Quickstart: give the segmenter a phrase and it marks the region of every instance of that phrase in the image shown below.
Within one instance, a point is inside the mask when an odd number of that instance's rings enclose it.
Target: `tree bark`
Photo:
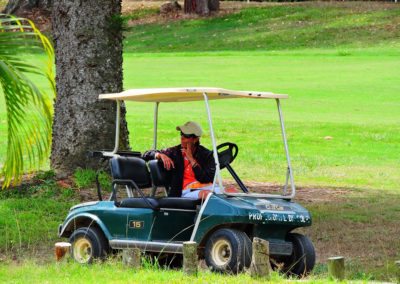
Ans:
[[[195,0],[184,0],[184,13],[194,13],[195,11]]]
[[[210,11],[218,11],[219,9],[219,0],[185,0],[184,3],[184,13],[196,13],[196,14],[204,16],[209,15]]]
[[[8,14],[20,15],[20,14],[33,9],[36,8],[44,10],[50,10],[52,5],[52,0],[9,0],[4,10],[3,9],[3,13]]]
[[[206,16],[204,15],[209,15],[210,9],[209,11],[208,4],[208,0],[196,0],[196,11],[195,9],[196,14]]]
[[[98,161],[88,158],[86,154],[88,150],[114,149],[116,102],[98,100],[98,95],[102,93],[122,92],[122,39],[121,0],[89,0],[83,1],[55,0],[52,9],[53,31],[56,59],[56,75],[57,97],[55,104],[55,112],[53,126],[53,135],[51,159],[51,165],[59,177],[70,174],[78,167],[96,167]],[[124,149],[128,148],[128,132],[125,117],[124,104],[121,116],[121,135],[120,144]]]
[[[208,0],[208,6],[210,11],[219,11],[220,5],[220,4],[219,0]]]

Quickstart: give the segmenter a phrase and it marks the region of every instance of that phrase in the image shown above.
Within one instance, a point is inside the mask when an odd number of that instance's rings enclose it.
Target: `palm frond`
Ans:
[[[7,152],[1,174],[4,178],[3,187],[20,182],[24,170],[40,166],[48,157],[50,151],[52,119],[52,102],[55,92],[55,86],[53,68],[54,51],[50,42],[35,26],[30,20],[15,17],[8,15],[0,14],[0,83],[5,99],[7,118]],[[39,51],[47,55],[47,61],[45,66],[39,67],[23,60],[26,53],[35,53]],[[50,84],[51,92],[47,93],[37,87],[28,77],[33,74],[40,75]]]

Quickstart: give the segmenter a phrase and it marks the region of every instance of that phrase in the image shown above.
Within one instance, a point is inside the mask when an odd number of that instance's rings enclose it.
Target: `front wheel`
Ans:
[[[251,262],[252,249],[251,242],[247,235],[243,232],[233,229],[219,229],[211,235],[206,244],[205,251],[205,260],[207,265],[214,271],[226,273],[237,273],[241,271],[246,267],[249,267]]]
[[[293,246],[293,251],[291,256],[285,258],[283,271],[288,274],[293,275],[300,277],[305,276],[311,272],[315,264],[316,257],[315,252],[314,246],[309,238],[301,234],[295,233],[288,233],[286,240],[292,242]]]
[[[74,231],[70,237],[69,240],[71,244],[71,256],[78,262],[84,264],[92,263],[94,259],[103,258],[106,256],[109,251],[109,246],[108,242],[103,233],[99,228],[95,227],[83,227]]]

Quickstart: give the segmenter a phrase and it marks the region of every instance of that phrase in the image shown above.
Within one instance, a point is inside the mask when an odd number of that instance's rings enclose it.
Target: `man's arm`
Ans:
[[[206,183],[213,182],[216,169],[215,166],[215,161],[212,152],[205,149],[205,151],[201,151],[198,156],[194,165],[192,163],[192,168],[195,174],[196,179],[200,182],[202,183]]]
[[[144,159],[146,161],[152,160],[156,158],[156,154],[160,152],[159,150],[149,150],[142,154],[142,159]]]
[[[171,147],[164,150],[150,150],[145,152],[142,156],[143,159],[147,161],[155,159],[160,160],[162,160],[164,167],[167,170],[169,170],[175,167],[173,160],[170,157],[173,151],[174,150],[172,149],[176,147]]]

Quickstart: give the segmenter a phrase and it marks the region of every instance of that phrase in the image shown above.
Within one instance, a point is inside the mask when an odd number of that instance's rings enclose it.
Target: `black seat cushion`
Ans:
[[[183,209],[192,210],[196,209],[196,206],[201,204],[201,199],[193,199],[178,197],[165,197],[167,198],[162,198],[158,199],[159,208],[166,208]]]
[[[151,186],[151,181],[149,172],[146,163],[143,159],[136,157],[126,157],[119,156],[113,157],[110,161],[110,166],[112,174],[113,179],[131,180],[135,182],[139,188],[145,188]]]
[[[153,198],[136,198],[130,197],[132,198],[126,198],[121,201],[118,206],[120,207],[129,208],[148,208],[157,209],[159,208],[159,204],[157,200]]]
[[[148,163],[149,168],[152,181],[154,186],[162,186],[167,187],[168,185],[168,175],[162,163],[162,161],[156,160],[150,160]]]

